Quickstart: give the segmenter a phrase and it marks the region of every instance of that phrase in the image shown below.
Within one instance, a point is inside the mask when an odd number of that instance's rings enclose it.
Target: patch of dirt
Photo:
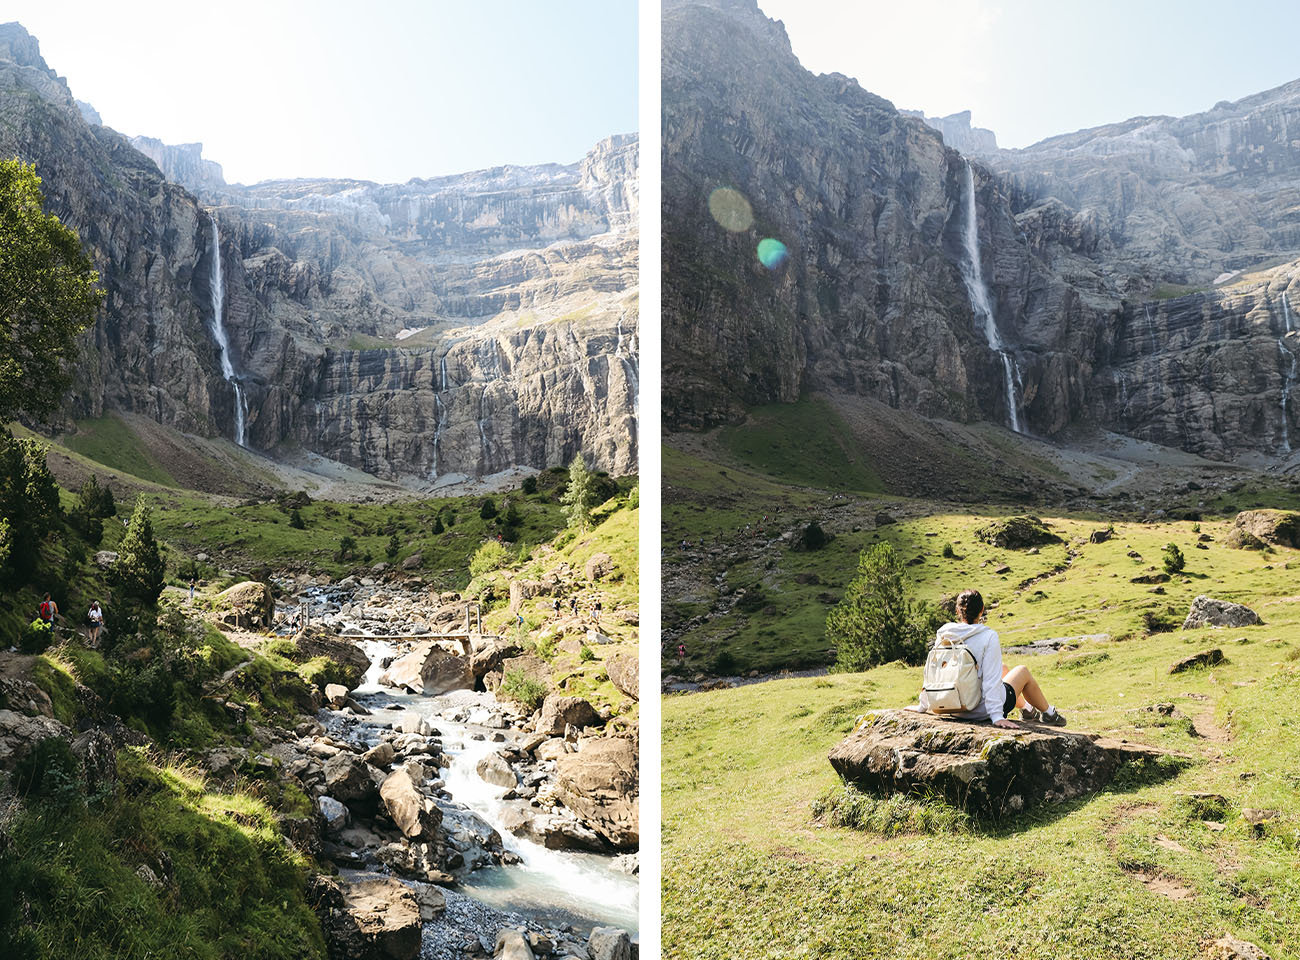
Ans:
[[[1187,852],[1187,849],[1170,837],[1161,834],[1156,836],[1154,842],[1159,846],[1165,849],[1177,852]]]
[[[1216,724],[1214,718],[1214,708],[1210,706],[1192,718],[1193,728],[1197,736],[1213,743],[1227,744],[1231,738],[1230,732]]]
[[[1149,873],[1142,870],[1130,873],[1151,891],[1172,900],[1189,900],[1194,898],[1195,894],[1193,890],[1174,878],[1167,875]]]

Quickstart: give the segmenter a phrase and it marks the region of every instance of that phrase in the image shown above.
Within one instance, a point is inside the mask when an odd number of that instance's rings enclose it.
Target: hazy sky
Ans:
[[[511,163],[573,162],[604,136],[637,130],[636,0],[309,0],[223,0],[213,3],[176,3],[163,0],[8,0],[0,10],[0,20],[18,20],[38,39],[46,62],[68,81],[74,96],[95,106],[106,125],[128,135],[151,135],[170,143],[203,141],[205,156],[222,164],[228,183],[303,176],[353,177],[390,183]]]
[[[970,108],[974,125],[993,129],[1002,147],[1021,147],[1053,135],[1142,115],[1183,115],[1203,111],[1222,100],[1234,100],[1300,78],[1300,50],[1294,41],[1298,9],[1288,0],[1238,0],[1232,4],[1202,0],[1088,0],[989,0],[980,3],[955,0],[854,0],[758,0],[767,16],[784,21],[794,50],[804,66],[817,73],[837,72],[856,78],[867,90],[892,100],[895,106],[941,116]]]

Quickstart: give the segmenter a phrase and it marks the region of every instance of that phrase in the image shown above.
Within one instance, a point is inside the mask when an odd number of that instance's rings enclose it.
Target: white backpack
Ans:
[[[940,714],[969,711],[978,707],[984,697],[977,663],[973,654],[963,642],[940,636],[928,654],[924,670],[923,686],[929,713]]]

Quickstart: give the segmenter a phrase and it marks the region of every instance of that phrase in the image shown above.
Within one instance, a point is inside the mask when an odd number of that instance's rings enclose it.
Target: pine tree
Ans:
[[[138,499],[127,530],[119,546],[117,559],[111,571],[114,586],[120,598],[137,601],[146,605],[155,605],[162,592],[165,581],[165,565],[152,528],[151,509]]]
[[[859,560],[858,574],[848,586],[842,599],[826,618],[826,639],[836,648],[836,669],[842,671],[860,671],[898,659],[910,664],[920,663],[924,658],[929,637],[941,618],[935,609],[908,600],[905,594],[902,565],[889,543],[882,543],[861,552]]]
[[[594,493],[593,475],[587,470],[581,454],[570,464],[568,487],[561,497],[562,511],[567,518],[569,527],[584,530],[590,525],[591,516],[590,509]]]

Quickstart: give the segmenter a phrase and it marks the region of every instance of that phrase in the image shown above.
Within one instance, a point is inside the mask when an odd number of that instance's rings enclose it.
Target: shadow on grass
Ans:
[[[824,825],[854,829],[886,837],[922,834],[976,834],[992,838],[1006,837],[1061,820],[1082,809],[1100,796],[1130,794],[1177,777],[1194,763],[1193,759],[1171,754],[1150,759],[1140,758],[1123,764],[1109,783],[1088,795],[1061,802],[1040,802],[1023,811],[1001,816],[969,812],[937,792],[897,793],[882,795],[862,790],[852,783],[843,782],[813,802],[811,810],[814,821]]]

